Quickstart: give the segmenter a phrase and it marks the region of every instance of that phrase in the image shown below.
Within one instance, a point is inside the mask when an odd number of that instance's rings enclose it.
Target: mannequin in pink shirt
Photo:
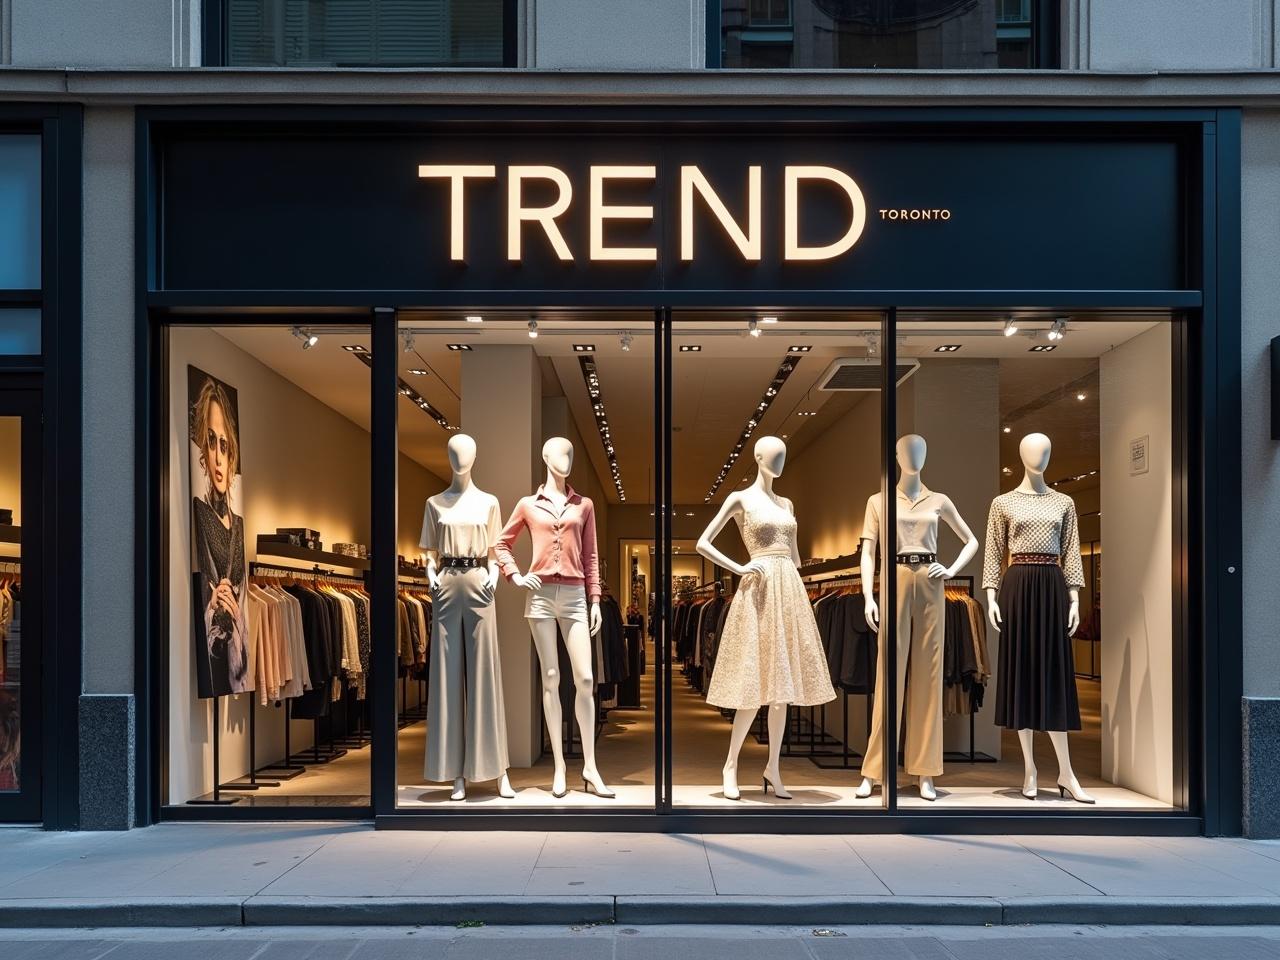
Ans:
[[[573,672],[575,687],[575,713],[582,741],[584,787],[607,799],[615,796],[600,777],[595,758],[596,712],[590,636],[601,630],[600,577],[593,501],[575,492],[567,481],[575,454],[569,439],[554,437],[545,442],[541,456],[547,467],[546,480],[534,495],[521,498],[494,546],[500,568],[510,582],[529,591],[525,613],[541,667],[544,716],[554,757],[552,796],[562,799],[567,793],[559,686],[560,681],[557,641],[557,623],[563,636]],[[528,530],[534,546],[529,573],[521,574],[511,551],[522,531]]]

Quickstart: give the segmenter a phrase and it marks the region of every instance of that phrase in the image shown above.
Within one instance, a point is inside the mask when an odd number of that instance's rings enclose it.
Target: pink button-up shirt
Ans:
[[[585,586],[590,602],[599,602],[601,592],[594,508],[591,499],[578,494],[566,484],[567,502],[560,510],[540,487],[535,495],[524,497],[517,503],[504,529],[496,540],[495,549],[501,571],[509,579],[520,572],[511,551],[523,528],[529,529],[534,554],[528,573],[537,575],[546,583]]]

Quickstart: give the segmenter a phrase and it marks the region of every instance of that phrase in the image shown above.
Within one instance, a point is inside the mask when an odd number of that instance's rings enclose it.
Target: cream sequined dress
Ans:
[[[798,526],[791,510],[755,488],[744,492],[744,508],[739,521],[741,534],[752,560],[762,560],[766,571],[742,578],[727,615],[706,700],[712,705],[728,709],[755,709],[766,704],[785,703],[803,706],[822,704],[835,698],[826,659],[808,596],[794,564],[792,550]]]

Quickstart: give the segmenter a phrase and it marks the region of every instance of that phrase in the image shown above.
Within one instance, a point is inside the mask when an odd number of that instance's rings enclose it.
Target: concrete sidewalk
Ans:
[[[362,824],[170,824],[119,834],[0,830],[0,927],[375,925],[455,925],[460,923],[781,924],[1280,924],[1280,843],[1195,838],[692,835],[584,833],[376,831]]]

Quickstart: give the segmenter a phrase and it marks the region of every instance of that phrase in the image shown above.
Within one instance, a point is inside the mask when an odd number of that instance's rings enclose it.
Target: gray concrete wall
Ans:
[[[1275,0],[1065,0],[1063,7],[1063,66],[1072,69],[1109,71],[1200,70],[1244,70],[1276,66]]]
[[[134,603],[133,557],[137,524],[134,514],[135,470],[134,244],[133,201],[134,110],[111,107],[86,109],[84,126],[83,321],[83,559],[84,689],[86,693],[130,693],[133,687]]]
[[[720,0],[647,0],[643,4],[625,0],[526,0],[524,28],[525,65],[542,69],[675,69],[701,68],[705,63],[705,3]]]
[[[194,65],[198,48],[200,0],[0,0],[8,12],[10,58],[6,62],[25,67],[58,67],[62,66],[106,68],[181,67]]]

